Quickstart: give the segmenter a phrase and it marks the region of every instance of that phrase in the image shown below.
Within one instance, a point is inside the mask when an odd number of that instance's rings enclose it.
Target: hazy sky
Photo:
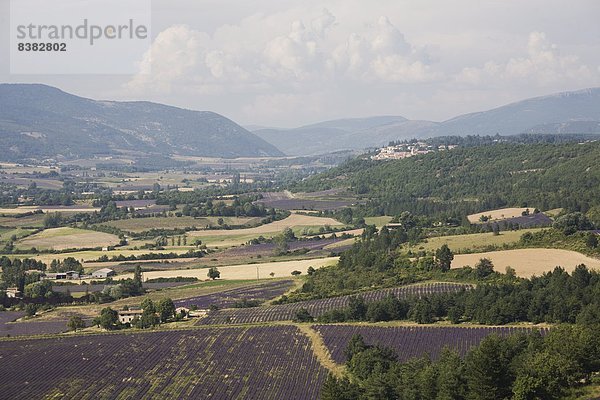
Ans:
[[[8,59],[3,54],[0,58],[0,82],[37,82],[57,86],[66,91],[95,99],[148,100],[194,109],[216,111],[240,123],[273,126],[295,126],[327,119],[376,115],[400,115],[413,119],[443,120],[462,113],[483,110],[521,99],[561,91],[600,86],[600,1],[596,0],[328,0],[324,1],[258,0],[153,0],[152,55],[140,61],[140,70],[151,68],[151,73],[132,76],[39,76],[9,75]],[[7,0],[0,0],[0,23],[3,43],[7,43]]]

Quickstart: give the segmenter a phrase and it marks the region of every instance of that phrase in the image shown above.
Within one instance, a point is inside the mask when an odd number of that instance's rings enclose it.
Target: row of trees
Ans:
[[[504,281],[478,284],[475,288],[454,293],[441,293],[423,297],[401,300],[393,296],[389,296],[380,301],[366,303],[360,295],[351,297],[348,306],[344,309],[332,311],[320,316],[318,320],[325,323],[352,321],[368,321],[373,322],[410,319],[418,323],[432,323],[445,318],[453,323],[470,322],[493,325],[523,322],[542,323],[577,323],[587,325],[600,324],[600,273],[589,269],[581,264],[570,274],[560,267],[539,277],[528,279],[516,279],[513,273],[504,276]],[[492,262],[482,259],[475,270],[481,277],[494,274]]]

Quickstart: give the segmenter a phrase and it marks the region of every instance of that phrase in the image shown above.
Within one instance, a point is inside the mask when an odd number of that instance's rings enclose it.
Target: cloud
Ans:
[[[472,85],[481,85],[497,83],[503,85],[514,85],[533,84],[539,87],[546,87],[556,85],[557,83],[584,84],[598,78],[593,72],[593,68],[583,64],[576,55],[563,55],[557,45],[549,42],[545,33],[534,31],[529,34],[525,51],[525,55],[518,57],[512,57],[504,62],[488,61],[481,67],[465,67],[455,78],[457,82]]]
[[[418,48],[410,44],[396,26],[386,17],[380,17],[376,26],[361,32],[354,32],[349,35],[345,43],[337,47],[328,61],[328,65],[337,72],[341,73],[351,79],[368,82],[399,83],[414,83],[431,81],[439,78],[442,74],[433,70],[430,62],[432,59],[424,48]]]
[[[154,41],[151,50],[140,64],[140,73],[129,82],[128,88],[133,90],[172,91],[179,85],[188,90],[190,86],[197,86],[199,91],[218,90],[223,92],[239,90],[240,86],[298,88],[307,82],[336,81],[342,76],[355,82],[412,83],[429,81],[441,75],[432,68],[427,52],[410,44],[400,30],[386,17],[380,17],[376,23],[364,25],[360,31],[350,32],[346,35],[330,34],[341,24],[329,10],[324,9],[314,17],[292,20],[282,33],[282,22],[276,16],[254,15],[245,19],[238,25],[227,25],[218,29],[212,36],[184,25],[172,26],[161,32]],[[259,25],[264,27],[264,32],[252,39],[253,34]]]
[[[130,90],[144,90],[152,87],[157,91],[169,92],[175,84],[187,82],[191,78],[198,79],[202,70],[202,61],[205,56],[205,50],[209,39],[207,34],[190,29],[187,25],[177,25],[162,31],[155,39],[150,49],[145,55],[139,66],[140,72],[127,85]]]
[[[497,8],[492,2],[465,12],[430,1],[416,3],[405,1],[377,3],[367,6],[357,0],[292,3],[263,1],[261,6],[247,6],[213,22],[188,20],[189,25],[164,25],[152,44],[152,50],[140,63],[140,72],[125,85],[122,97],[149,98],[195,108],[202,107],[224,113],[241,122],[288,125],[327,118],[384,113],[405,115],[412,118],[442,119],[520,99],[559,91],[600,85],[600,47],[589,38],[600,32],[595,23],[581,24],[594,32],[582,33],[560,25],[544,23],[553,14],[544,8],[544,16],[522,18],[523,8],[533,10],[542,3]],[[579,10],[564,10],[580,16],[585,6],[573,6]]]

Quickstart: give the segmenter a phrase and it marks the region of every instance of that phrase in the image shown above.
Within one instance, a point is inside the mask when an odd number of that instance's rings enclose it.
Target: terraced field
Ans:
[[[201,325],[258,323],[292,320],[300,309],[305,308],[314,317],[320,316],[327,312],[346,307],[349,303],[350,295],[331,298],[305,301],[301,302],[248,309],[222,310],[213,312],[197,323]],[[378,301],[391,294],[400,298],[419,297],[435,293],[455,292],[472,287],[467,284],[441,283],[425,284],[413,285],[361,293],[366,302]]]

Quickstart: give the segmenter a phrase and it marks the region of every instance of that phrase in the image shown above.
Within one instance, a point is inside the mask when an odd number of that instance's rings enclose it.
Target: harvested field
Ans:
[[[327,373],[313,353],[309,339],[294,327],[275,326],[271,327],[208,329],[189,331],[169,331],[129,334],[92,335],[46,339],[0,342],[1,361],[0,366],[0,392],[3,398],[18,399],[64,398],[71,399],[147,398],[236,399],[283,399],[306,400],[319,398],[319,393]]]
[[[580,253],[572,251],[556,249],[519,249],[517,250],[511,250],[469,254],[456,255],[452,263],[452,268],[460,268],[468,265],[473,267],[481,258],[488,258],[493,262],[495,270],[499,272],[504,272],[506,267],[509,266],[515,269],[518,276],[523,277],[539,276],[546,272],[553,270],[556,266],[560,266],[569,272],[573,271],[577,265],[584,264],[590,268],[596,269],[600,269],[600,260],[586,256]]]
[[[499,220],[517,217],[522,216],[522,213],[528,209],[533,213],[534,207],[527,207],[523,208],[507,208],[488,211],[483,212],[469,215],[467,218],[471,223],[481,223],[480,218],[482,216],[486,216],[491,217],[491,220]]]
[[[458,327],[416,326],[384,327],[349,325],[316,325],[312,326],[322,337],[334,361],[341,364],[346,362],[344,350],[354,334],[360,334],[368,345],[380,345],[390,348],[395,351],[400,362],[405,362],[413,358],[429,355],[434,360],[438,358],[442,350],[446,346],[464,356],[472,347],[476,346],[487,336],[493,334],[505,336],[532,332],[538,328],[504,327]],[[549,331],[542,327],[539,331],[543,334]]]
[[[535,233],[542,229],[524,229],[513,231],[503,231],[498,235],[494,235],[493,232],[462,235],[442,236],[427,239],[427,243],[420,243],[409,248],[414,251],[422,248],[430,251],[435,250],[446,244],[455,252],[464,252],[465,250],[483,248],[490,246],[501,246],[504,244],[510,244],[518,242],[523,234],[528,232]]]
[[[277,278],[291,276],[291,272],[297,270],[305,274],[308,267],[319,268],[336,263],[339,257],[328,257],[318,259],[262,263],[227,266],[218,268],[221,274],[221,279],[231,279],[240,280],[257,278],[257,269],[260,278],[267,278],[272,271]],[[200,279],[207,279],[208,268],[199,268],[197,269],[158,271],[151,271],[143,273],[145,279],[180,277],[196,277]],[[115,280],[132,278],[133,274],[125,274],[116,276]]]
[[[263,235],[271,235],[280,233],[286,228],[323,226],[327,225],[334,226],[343,226],[343,224],[331,218],[318,217],[296,214],[292,214],[287,218],[257,227],[245,229],[219,230],[189,232],[189,236],[196,237],[202,237],[203,235],[215,237],[220,236],[252,235],[256,236]]]
[[[75,228],[55,228],[48,229],[17,242],[17,248],[28,249],[34,247],[38,249],[48,249],[61,250],[83,248],[90,248],[112,246],[119,243],[119,239],[117,236],[105,233],[79,229]]]
[[[312,300],[294,303],[247,309],[227,310],[213,312],[198,322],[202,325],[225,324],[262,323],[268,322],[292,320],[300,309],[304,308],[314,317],[318,317],[329,311],[342,309],[348,305],[350,296],[340,296],[331,298]],[[360,294],[367,303],[384,299],[387,295],[391,295],[401,298],[419,297],[439,293],[457,292],[464,289],[468,289],[472,286],[466,284],[444,283],[426,283],[366,292]]]

